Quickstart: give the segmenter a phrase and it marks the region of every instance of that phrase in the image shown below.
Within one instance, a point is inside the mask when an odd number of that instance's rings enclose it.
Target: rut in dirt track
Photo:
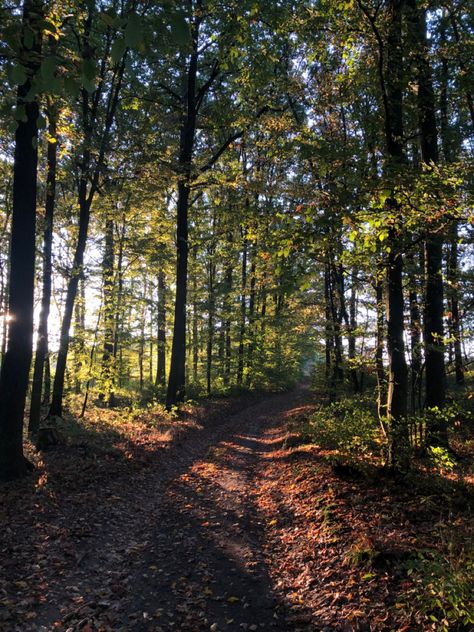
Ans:
[[[114,510],[108,525],[87,543],[79,563],[50,587],[49,607],[45,605],[36,622],[35,630],[98,630],[161,632],[176,630],[291,630],[285,604],[275,591],[267,570],[264,549],[264,525],[254,502],[259,490],[260,467],[282,444],[285,415],[309,396],[301,387],[293,392],[269,396],[179,445],[172,447],[155,468],[130,480],[130,489],[111,488]],[[65,587],[73,589],[73,604],[66,604]],[[101,582],[107,589],[99,600]]]

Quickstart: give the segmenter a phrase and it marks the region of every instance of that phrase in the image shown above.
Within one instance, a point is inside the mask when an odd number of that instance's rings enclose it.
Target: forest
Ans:
[[[474,254],[474,5],[463,0],[0,0],[0,630],[7,632],[251,631],[463,631],[474,630]]]

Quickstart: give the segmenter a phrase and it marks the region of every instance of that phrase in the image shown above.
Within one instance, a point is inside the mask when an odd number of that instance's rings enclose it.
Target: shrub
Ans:
[[[357,399],[346,399],[323,406],[310,418],[307,430],[313,441],[324,448],[338,450],[343,454],[352,455],[362,455],[369,452],[378,451],[381,439],[378,419],[370,401],[361,397]]]
[[[408,574],[415,583],[415,599],[411,601],[410,608],[415,608],[414,617],[420,622],[427,619],[435,625],[435,629],[440,632],[446,632],[454,630],[472,630],[474,625],[474,594],[472,590],[474,583],[474,560],[473,551],[464,549],[457,551],[451,550],[446,556],[434,551],[420,552],[413,559],[408,562]]]

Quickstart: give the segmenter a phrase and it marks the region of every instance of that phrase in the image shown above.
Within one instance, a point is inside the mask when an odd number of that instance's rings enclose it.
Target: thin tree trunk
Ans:
[[[105,81],[100,83],[94,95],[90,95],[84,87],[82,91],[82,102],[84,141],[78,187],[79,220],[78,235],[73,264],[67,288],[65,305],[60,334],[60,343],[58,352],[51,405],[49,416],[62,416],[64,385],[70,339],[69,333],[78,286],[79,279],[82,274],[83,264],[89,226],[91,206],[99,185],[99,181],[104,164],[110,140],[110,135],[116,112],[125,69],[127,50],[123,56],[121,62],[115,68],[107,99],[105,119],[100,141],[99,152],[92,171],[92,150],[90,144],[97,125],[97,110]],[[90,40],[95,9],[95,5],[91,3],[85,24],[83,42],[83,49],[85,58],[91,52]]]
[[[103,295],[104,313],[103,317],[104,335],[102,355],[101,380],[101,391],[99,394],[99,400],[107,402],[108,405],[113,406],[113,396],[115,376],[114,357],[114,341],[115,337],[114,324],[114,261],[115,257],[114,238],[114,221],[110,215],[106,220],[105,233],[105,243],[103,260],[102,264],[103,286]]]
[[[407,457],[401,452],[408,448],[409,438],[406,420],[407,414],[407,369],[405,354],[403,317],[404,313],[404,303],[402,285],[403,263],[399,247],[388,253],[387,288],[387,348],[389,359],[388,394],[387,399],[387,416],[390,421],[390,428],[388,462],[392,467],[402,465]],[[396,237],[392,234],[390,238],[390,244],[396,244]]]
[[[192,334],[192,348],[193,370],[193,380],[194,384],[197,384],[198,378],[199,344],[198,319],[197,285],[197,271],[195,269],[193,277],[193,311]]]
[[[75,301],[74,310],[74,365],[75,393],[80,394],[82,387],[82,376],[84,361],[85,339],[85,285],[84,280],[82,277],[79,283],[79,300]]]
[[[457,225],[454,224],[451,232],[448,259],[447,274],[449,285],[448,299],[449,303],[449,310],[450,332],[453,340],[454,354],[455,378],[457,386],[463,386],[465,383],[465,379],[462,352],[461,334],[459,308],[458,272],[459,274],[458,263],[458,242]]]
[[[458,26],[455,15],[452,11],[449,15],[449,17],[455,40],[458,47],[458,62],[459,68],[463,76],[469,77],[469,72],[466,66],[462,53],[464,49],[462,45],[461,39]],[[465,87],[464,92],[468,109],[470,114],[471,122],[474,129],[474,101],[472,93],[469,87]]]
[[[119,236],[117,263],[117,294],[115,312],[114,334],[113,357],[113,362],[116,369],[116,374],[119,387],[122,385],[123,360],[122,351],[123,317],[123,311],[122,307],[123,301],[123,286],[124,280],[123,267],[124,247],[126,231],[126,219],[124,214],[122,218],[122,224]],[[115,391],[110,392],[110,401],[115,402]]]
[[[378,416],[385,434],[387,435],[386,425],[385,421],[387,417],[387,379],[383,359],[385,335],[384,302],[384,298],[383,281],[379,270],[378,272],[375,285],[376,297],[376,347],[375,354],[377,385],[377,400]]]
[[[211,395],[212,385],[212,365],[213,353],[214,335],[215,289],[214,285],[215,281],[215,264],[213,260],[213,250],[209,254],[210,258],[208,276],[208,325],[207,348],[206,381],[207,385],[207,395]]]
[[[413,271],[410,276],[409,287],[410,328],[411,367],[411,411],[414,415],[421,407],[421,389],[422,365],[421,342],[421,317],[418,297],[416,276]],[[411,265],[415,268],[415,263],[412,258]]]
[[[356,393],[360,392],[360,386],[356,364],[356,335],[355,335],[357,328],[357,289],[356,287],[357,271],[354,267],[352,271],[352,278],[351,291],[349,305],[349,318],[348,341],[348,353],[350,365],[350,371],[354,392]]]
[[[50,101],[48,108],[49,126],[48,131],[50,138],[47,147],[47,173],[45,211],[43,238],[43,282],[35,358],[30,405],[29,426],[28,431],[34,434],[38,432],[40,421],[44,372],[45,372],[45,362],[48,351],[48,321],[50,310],[52,283],[52,256],[53,222],[55,204],[56,186],[57,146],[56,114]]]
[[[157,321],[158,334],[157,337],[157,362],[156,385],[164,388],[166,381],[166,285],[165,274],[162,268],[161,268],[158,274],[158,298]]]
[[[253,355],[255,344],[255,312],[256,290],[256,244],[253,244],[252,251],[250,271],[249,305],[248,314],[248,337],[249,339],[247,353],[247,374],[246,379],[247,385],[250,385],[252,380],[252,371]]]
[[[246,308],[247,268],[247,260],[248,242],[245,229],[244,228],[243,233],[242,267],[241,265],[241,298],[240,303],[241,307],[239,340],[238,353],[237,380],[237,385],[241,386],[243,381],[244,363],[245,342],[246,322],[247,312]]]
[[[324,272],[324,286],[325,308],[325,379],[330,399],[332,399],[334,388],[334,373],[332,369],[333,360],[334,344],[332,319],[331,300],[331,281],[330,277],[331,275],[329,263],[326,262]]]
[[[148,286],[148,279],[146,275],[145,275],[143,287],[142,307],[140,319],[140,331],[139,354],[139,389],[141,394],[143,394],[144,384],[144,365],[145,343],[146,319],[146,305]]]
[[[223,315],[222,319],[224,326],[225,350],[224,377],[224,385],[228,386],[230,382],[231,370],[231,358],[232,354],[231,335],[231,297],[233,282],[233,276],[232,261],[230,257],[226,264],[224,284],[225,290],[224,288]],[[227,239],[228,245],[230,250],[233,241],[233,237],[232,233],[228,233]]]

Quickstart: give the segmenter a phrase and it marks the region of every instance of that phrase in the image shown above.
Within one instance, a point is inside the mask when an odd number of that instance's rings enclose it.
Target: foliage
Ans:
[[[472,592],[472,587],[474,579],[474,552],[472,548],[457,550],[452,546],[447,554],[442,554],[435,551],[420,551],[407,563],[407,574],[415,583],[416,588],[412,589],[416,600],[407,607],[416,621],[427,620],[433,622],[438,630],[445,632],[453,630],[468,630],[474,623],[474,600]]]
[[[362,456],[380,451],[381,432],[371,398],[367,397],[348,397],[329,404],[320,406],[307,422],[307,431],[312,441],[325,449],[338,450],[341,454],[354,457]]]

